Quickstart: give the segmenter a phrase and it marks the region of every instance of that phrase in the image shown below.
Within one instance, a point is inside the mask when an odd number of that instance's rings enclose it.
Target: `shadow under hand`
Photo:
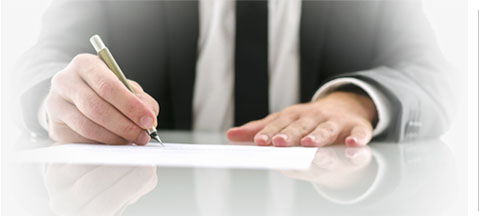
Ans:
[[[114,215],[123,212],[126,207],[134,203],[143,196],[150,192],[156,187],[158,180],[156,172],[156,167],[135,167],[113,166],[79,165],[50,164],[45,166],[44,176],[44,180],[50,200],[50,206],[54,213],[58,215]]]

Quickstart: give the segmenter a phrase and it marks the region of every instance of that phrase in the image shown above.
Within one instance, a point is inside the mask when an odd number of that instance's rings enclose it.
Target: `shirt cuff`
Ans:
[[[368,94],[373,101],[377,109],[378,121],[373,131],[373,137],[378,135],[388,128],[390,121],[391,115],[390,110],[391,106],[388,100],[378,89],[367,83],[358,79],[354,78],[338,78],[326,83],[316,91],[316,92],[313,96],[312,101],[319,99],[330,93],[334,91],[338,88],[345,85],[354,85],[360,88]]]
[[[40,108],[38,112],[38,120],[41,127],[47,131],[49,131],[49,124],[48,119],[47,112],[45,108],[45,99],[44,99],[41,104]]]

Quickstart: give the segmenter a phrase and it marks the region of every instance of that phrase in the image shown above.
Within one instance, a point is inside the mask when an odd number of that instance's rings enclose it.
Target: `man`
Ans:
[[[201,0],[197,1],[151,1],[147,2],[107,1],[57,1],[47,12],[39,42],[27,55],[20,68],[31,83],[22,98],[27,126],[36,133],[47,131],[51,138],[60,142],[98,142],[110,144],[146,144],[150,138],[143,130],[156,125],[161,129],[227,130],[228,139],[235,141],[253,141],[259,145],[292,146],[322,146],[334,143],[345,143],[349,146],[364,146],[373,138],[398,141],[440,135],[449,126],[450,106],[448,80],[449,74],[418,3],[411,1],[303,1],[296,0],[238,1]],[[88,39],[93,34],[101,35],[134,86],[136,94],[131,94],[116,78],[97,56],[93,55]]]

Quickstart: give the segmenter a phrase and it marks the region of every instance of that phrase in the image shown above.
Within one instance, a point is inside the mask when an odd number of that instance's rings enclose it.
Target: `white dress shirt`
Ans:
[[[223,131],[228,129],[233,125],[234,109],[234,89],[235,9],[235,1],[217,0],[200,0],[200,34],[198,43],[199,49],[199,55],[197,63],[193,103],[194,130],[217,131]],[[299,102],[299,29],[301,13],[301,0],[268,0],[269,69],[269,109],[271,113],[280,111]],[[379,91],[367,83],[354,78],[339,78],[324,85],[314,94],[313,101],[327,94],[336,87],[346,84],[356,85],[368,93],[376,105],[379,119],[373,135],[381,133],[388,125],[390,117],[388,101]]]
[[[198,55],[193,102],[193,129],[204,131],[225,131],[233,125],[234,117],[234,80],[235,18],[235,1],[219,0],[200,0],[199,9],[200,30],[198,44]],[[269,82],[269,113],[277,112],[299,102],[299,29],[301,13],[301,0],[268,0],[268,20],[269,54],[268,58],[269,68],[268,74]],[[379,120],[372,135],[378,135],[388,126],[390,117],[389,103],[379,91],[367,83],[354,78],[340,78],[327,83],[318,90],[313,97],[313,101],[331,92],[336,87],[347,84],[356,85],[365,91],[372,99],[376,106]],[[39,112],[39,121],[44,128],[48,130],[45,106],[42,106]]]

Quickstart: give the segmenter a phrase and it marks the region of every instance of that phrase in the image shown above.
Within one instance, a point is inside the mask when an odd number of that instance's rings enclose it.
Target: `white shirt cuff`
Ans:
[[[38,112],[38,119],[39,123],[42,127],[44,129],[47,131],[49,131],[49,124],[48,119],[47,112],[45,108],[45,98],[42,102]]]
[[[390,121],[391,116],[390,110],[391,106],[388,100],[379,90],[367,83],[358,79],[354,78],[337,78],[325,84],[317,90],[312,99],[312,101],[319,99],[333,91],[339,87],[350,84],[357,86],[366,92],[370,97],[373,101],[377,109],[378,121],[373,131],[373,137],[378,135],[388,128]]]

